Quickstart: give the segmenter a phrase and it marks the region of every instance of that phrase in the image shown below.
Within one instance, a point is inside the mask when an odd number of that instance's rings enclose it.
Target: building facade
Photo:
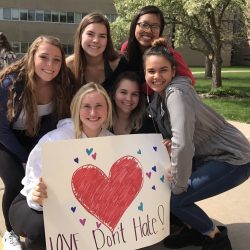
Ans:
[[[16,53],[20,57],[26,52],[29,45],[37,36],[44,34],[56,36],[62,41],[66,54],[71,54],[73,51],[73,37],[80,20],[87,14],[93,11],[99,11],[106,15],[111,22],[116,19],[116,11],[112,0],[45,0],[41,1],[31,0],[0,0],[0,31],[6,35]],[[249,34],[244,45],[232,50],[231,46],[223,50],[222,54],[223,60],[223,66],[238,65],[250,66],[250,39]],[[185,47],[183,48],[177,48],[183,55],[188,64],[192,66],[203,66],[205,61],[204,55],[201,53]]]
[[[45,0],[41,1],[27,0],[1,0],[0,5],[0,31],[6,35],[18,56],[22,55],[26,52],[29,45],[34,39],[40,35],[51,35],[59,37],[64,46],[66,54],[71,54],[73,51],[73,38],[77,27],[82,18],[87,14],[93,11],[98,11],[106,15],[111,22],[115,20],[116,16],[116,11],[112,0]]]

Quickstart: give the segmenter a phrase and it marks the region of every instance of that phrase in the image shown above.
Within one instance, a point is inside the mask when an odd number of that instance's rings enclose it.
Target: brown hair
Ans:
[[[24,56],[24,57],[2,70],[0,74],[0,78],[1,84],[5,78],[9,76],[13,76],[13,80],[11,85],[9,87],[9,96],[7,104],[7,117],[10,122],[12,122],[16,114],[16,110],[14,106],[14,102],[15,94],[12,90],[15,88],[15,84],[20,80],[24,80],[25,84],[23,92],[21,96],[23,108],[26,114],[26,125],[27,129],[26,131],[27,135],[32,136],[36,136],[39,130],[40,125],[37,108],[37,103],[35,91],[36,80],[35,79],[35,75],[34,56],[39,46],[44,42],[48,43],[60,49],[62,57],[62,62],[60,70],[57,76],[53,80],[55,88],[55,93],[53,101],[54,103],[54,114],[57,119],[61,119],[70,116],[69,108],[71,96],[71,92],[69,94],[70,84],[68,73],[68,70],[65,61],[65,56],[63,47],[59,39],[55,37],[51,36],[44,36],[42,35],[35,39]]]
[[[125,71],[118,76],[113,86],[110,94],[113,107],[113,120],[116,120],[118,115],[115,100],[115,96],[116,92],[120,85],[120,84],[123,80],[127,80],[135,82],[138,87],[139,93],[139,101],[137,107],[132,111],[130,115],[131,125],[132,129],[139,130],[142,126],[146,113],[146,106],[145,102],[144,97],[141,91],[141,85],[139,75],[132,71]]]
[[[145,69],[145,60],[146,60],[148,56],[155,55],[157,55],[165,57],[170,63],[173,69],[174,68],[176,67],[176,62],[174,58],[172,53],[168,51],[168,46],[167,42],[165,38],[160,37],[160,38],[154,40],[151,47],[147,50],[145,52],[143,56],[143,61],[144,67]]]
[[[84,84],[86,83],[84,74],[85,72],[87,61],[86,63],[86,58],[85,53],[82,47],[81,42],[82,38],[82,34],[87,26],[90,24],[95,23],[99,23],[105,25],[105,26],[107,30],[107,45],[105,50],[104,51],[103,55],[104,59],[108,61],[112,61],[118,58],[119,56],[118,52],[115,51],[112,40],[111,35],[110,27],[108,19],[102,14],[97,12],[92,12],[84,17],[78,26],[78,27],[75,34],[74,41],[74,54],[68,57],[67,59],[67,63],[70,68],[75,76],[77,82]]]

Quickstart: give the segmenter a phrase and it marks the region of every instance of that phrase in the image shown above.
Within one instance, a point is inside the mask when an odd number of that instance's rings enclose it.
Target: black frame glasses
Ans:
[[[150,30],[154,33],[156,33],[160,31],[160,25],[156,24],[152,24],[152,25],[146,22],[138,22],[137,25],[139,25],[140,29],[145,30],[145,31]]]

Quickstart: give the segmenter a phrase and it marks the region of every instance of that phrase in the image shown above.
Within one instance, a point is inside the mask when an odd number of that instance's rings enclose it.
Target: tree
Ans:
[[[134,14],[142,7],[149,4],[158,6],[164,13],[168,25],[175,25],[175,45],[187,44],[191,49],[199,51],[204,54],[206,61],[212,63],[212,87],[215,88],[222,86],[221,70],[222,64],[222,49],[232,45],[236,40],[240,41],[243,36],[244,31],[246,30],[244,25],[248,20],[244,13],[248,14],[245,10],[250,8],[246,0],[181,0],[177,1],[171,0],[157,0],[153,1],[147,0],[142,0],[138,1],[132,0],[114,0],[118,15],[117,23],[112,24],[113,32],[120,42],[126,38],[122,32],[122,31],[128,34],[129,24]],[[235,33],[233,31],[233,25],[236,17],[235,13],[239,13],[242,14],[240,29]]]

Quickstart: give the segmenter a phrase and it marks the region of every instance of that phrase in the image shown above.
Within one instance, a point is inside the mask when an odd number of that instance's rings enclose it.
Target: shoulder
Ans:
[[[69,118],[65,118],[67,119],[60,120],[57,125],[57,128],[51,131],[41,138],[40,142],[38,143],[43,143],[47,141],[52,141],[68,139],[73,139],[74,137],[74,128],[72,120]]]
[[[110,66],[113,72],[119,68],[123,68],[128,66],[128,63],[126,59],[123,55],[120,55],[119,57],[112,61],[109,61]]]
[[[166,94],[169,94],[175,91],[188,92],[186,91],[194,90],[191,84],[191,79],[189,77],[181,76],[177,76],[175,77],[174,77],[170,84],[167,86],[166,90]]]
[[[1,86],[5,88],[7,88],[12,84],[13,84],[17,76],[17,73],[11,73],[7,75],[6,75],[2,81]]]
[[[100,134],[99,137],[106,136],[113,136],[114,134],[108,130],[107,129],[103,129]]]
[[[66,58],[66,64],[68,67],[68,68],[72,70],[73,66],[74,59],[74,55],[73,54],[69,56]]]
[[[125,53],[126,50],[128,45],[128,40],[126,40],[122,45],[120,51],[123,53]]]

